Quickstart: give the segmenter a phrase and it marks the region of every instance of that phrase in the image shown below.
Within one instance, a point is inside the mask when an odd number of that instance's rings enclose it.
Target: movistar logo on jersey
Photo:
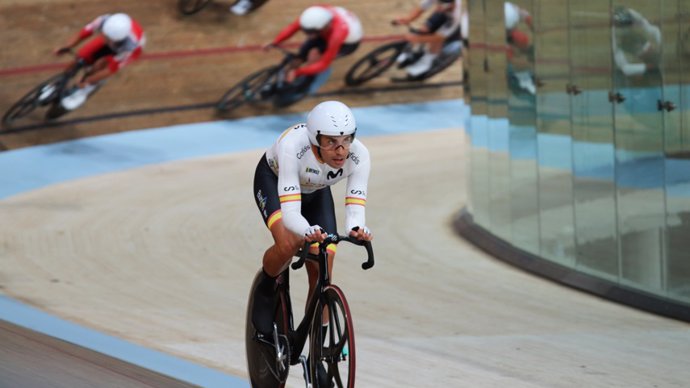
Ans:
[[[343,175],[343,170],[341,167],[337,172],[329,171],[327,174],[327,179],[334,179],[339,176]]]
[[[316,169],[310,167],[306,167],[306,173],[311,173],[317,175],[321,174],[320,173],[320,171]]]

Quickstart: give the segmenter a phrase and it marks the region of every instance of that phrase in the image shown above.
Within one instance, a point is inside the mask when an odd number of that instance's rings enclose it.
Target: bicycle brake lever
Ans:
[[[308,249],[309,243],[305,243],[305,244],[301,251],[300,252],[299,259],[295,262],[291,264],[291,269],[296,270],[302,267],[303,266],[305,261],[308,254]]]

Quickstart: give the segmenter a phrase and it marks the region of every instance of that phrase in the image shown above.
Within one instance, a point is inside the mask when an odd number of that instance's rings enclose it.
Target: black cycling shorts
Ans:
[[[442,12],[435,12],[426,20],[425,25],[429,33],[434,33],[443,26],[451,21],[451,17],[448,13]]]
[[[326,187],[311,193],[301,195],[301,213],[310,225],[319,225],[328,233],[337,233],[336,219],[333,199],[330,187]],[[268,165],[265,154],[261,158],[256,168],[254,180],[254,198],[265,224],[268,226],[269,217],[274,213],[280,209],[280,204],[277,187],[278,183],[278,178]]]
[[[314,48],[317,48],[322,55],[325,52],[327,47],[327,41],[322,37],[320,36],[315,38],[306,40],[302,45],[298,53],[298,57],[304,61],[306,61],[308,57],[308,53]],[[354,43],[344,43],[341,47],[338,53],[337,58],[342,57],[350,54],[354,52],[359,46],[359,41]]]

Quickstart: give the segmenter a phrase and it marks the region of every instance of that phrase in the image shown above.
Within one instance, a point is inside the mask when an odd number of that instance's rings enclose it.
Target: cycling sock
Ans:
[[[262,270],[255,289],[254,294],[252,317],[252,322],[256,330],[262,334],[270,337],[273,331],[274,313],[277,294],[275,290],[276,278],[272,277]]]

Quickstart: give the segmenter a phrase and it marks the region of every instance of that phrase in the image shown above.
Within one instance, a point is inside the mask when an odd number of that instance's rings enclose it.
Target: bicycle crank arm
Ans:
[[[312,388],[312,383],[311,385],[309,374],[308,372],[307,357],[303,355],[300,355],[299,360],[302,366],[303,370],[303,375],[305,382],[305,384],[306,388]]]
[[[287,367],[285,362],[287,358],[283,348],[280,344],[278,337],[278,332],[276,323],[274,321],[273,326],[273,335],[274,343],[276,354],[276,363],[283,372]]]

